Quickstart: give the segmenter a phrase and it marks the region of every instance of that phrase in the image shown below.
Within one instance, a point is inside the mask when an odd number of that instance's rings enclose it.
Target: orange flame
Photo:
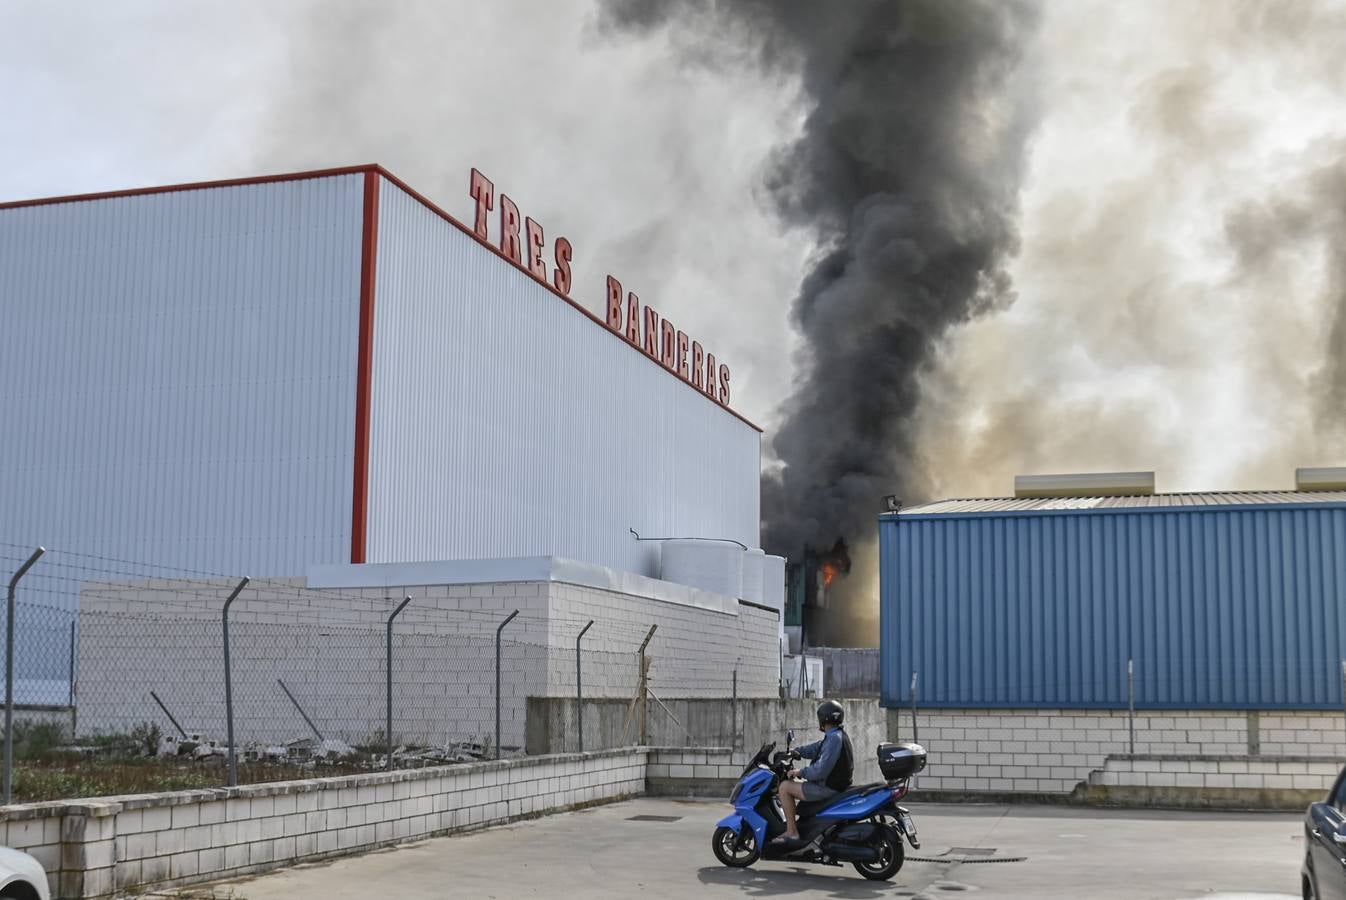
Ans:
[[[822,568],[824,579],[824,588],[829,587],[839,572],[839,567],[834,563],[830,561],[823,563]]]

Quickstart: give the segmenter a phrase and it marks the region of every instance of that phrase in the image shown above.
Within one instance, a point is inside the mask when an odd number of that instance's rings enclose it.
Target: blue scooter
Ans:
[[[775,742],[764,745],[750,761],[729,797],[735,811],[718,823],[711,840],[715,857],[725,866],[743,868],[761,859],[839,866],[849,861],[860,874],[870,880],[889,880],[904,865],[903,837],[916,849],[920,846],[910,812],[898,804],[908,791],[911,777],[926,767],[926,749],[915,743],[885,743],[878,746],[878,762],[886,782],[855,787],[825,800],[797,804],[800,841],[783,844],[771,840],[786,830],[776,790],[788,774],[790,761],[800,756],[790,748],[794,736],[792,731],[787,734],[787,750],[775,753]]]

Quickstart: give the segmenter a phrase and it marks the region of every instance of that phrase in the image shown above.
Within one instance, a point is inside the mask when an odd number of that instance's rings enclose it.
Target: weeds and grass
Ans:
[[[63,726],[53,723],[15,723],[13,802],[28,803],[91,798],[95,797],[221,787],[227,783],[225,757],[217,755],[204,758],[155,756],[161,737],[159,727],[147,722],[127,732],[81,736],[79,749],[69,747],[69,739]],[[278,762],[248,763],[239,760],[238,771],[240,784],[271,782],[314,777],[314,768]],[[323,765],[321,775],[332,776],[368,772],[367,765],[355,761]]]
[[[49,761],[42,763],[17,763],[14,770],[13,791],[15,802],[25,803],[126,794],[143,793],[216,787],[221,784],[219,773],[205,770],[170,769],[147,760],[148,765],[120,764],[84,757],[65,764]]]

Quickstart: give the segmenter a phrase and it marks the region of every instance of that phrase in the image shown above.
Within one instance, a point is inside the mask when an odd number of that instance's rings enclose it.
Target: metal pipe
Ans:
[[[918,673],[913,670],[911,681],[911,707],[913,734],[912,742],[919,743],[918,729],[917,724],[917,701],[918,679]]]
[[[516,608],[498,627],[496,633],[495,686],[495,758],[499,759],[501,755],[501,635],[505,627],[520,613]]]
[[[1128,659],[1127,672],[1128,698],[1129,749],[1129,755],[1135,756],[1135,720],[1134,683],[1134,659]],[[1344,669],[1346,675],[1346,663],[1343,663]]]
[[[320,742],[325,740],[323,736],[289,689],[281,679],[276,679],[279,685],[296,709],[306,723]]]
[[[12,794],[13,734],[13,725],[14,643],[17,584],[45,552],[45,548],[39,546],[9,580],[7,598],[6,643],[6,688],[3,788],[2,803],[7,805],[11,802]]]
[[[578,751],[584,753],[582,681],[580,644],[585,634],[595,622],[590,619],[579,633],[576,640],[577,711]]]
[[[393,767],[393,756],[394,748],[392,722],[392,668],[393,664],[392,645],[393,621],[409,603],[411,599],[410,595],[405,595],[403,600],[395,609],[388,618],[386,626],[386,730],[385,734],[387,743],[386,769],[391,771]]]
[[[231,605],[250,581],[248,577],[244,576],[229,595],[222,610],[223,637],[223,650],[225,677],[228,769],[228,785],[232,787],[237,785],[237,758],[235,749],[230,645],[228,613]]]
[[[149,691],[150,695],[159,707],[164,713],[183,739],[187,739],[188,735],[178,721],[172,714],[158,695],[153,691]]]
[[[686,540],[702,540],[707,541],[732,543],[746,551],[749,547],[736,539],[723,538],[701,537],[643,537],[632,528],[628,528],[629,531],[637,541],[663,541]]]

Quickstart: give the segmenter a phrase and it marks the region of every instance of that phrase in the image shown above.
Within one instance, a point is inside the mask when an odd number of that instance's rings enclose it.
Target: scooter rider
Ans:
[[[786,826],[786,832],[775,840],[782,842],[798,841],[800,837],[797,824],[796,803],[802,800],[813,801],[824,800],[849,788],[852,782],[854,756],[850,739],[843,729],[844,709],[839,702],[828,700],[819,705],[816,712],[819,728],[825,734],[821,740],[795,749],[799,756],[814,761],[803,770],[793,769],[788,773],[789,778],[780,784],[779,793]],[[803,783],[792,779],[803,778]]]

